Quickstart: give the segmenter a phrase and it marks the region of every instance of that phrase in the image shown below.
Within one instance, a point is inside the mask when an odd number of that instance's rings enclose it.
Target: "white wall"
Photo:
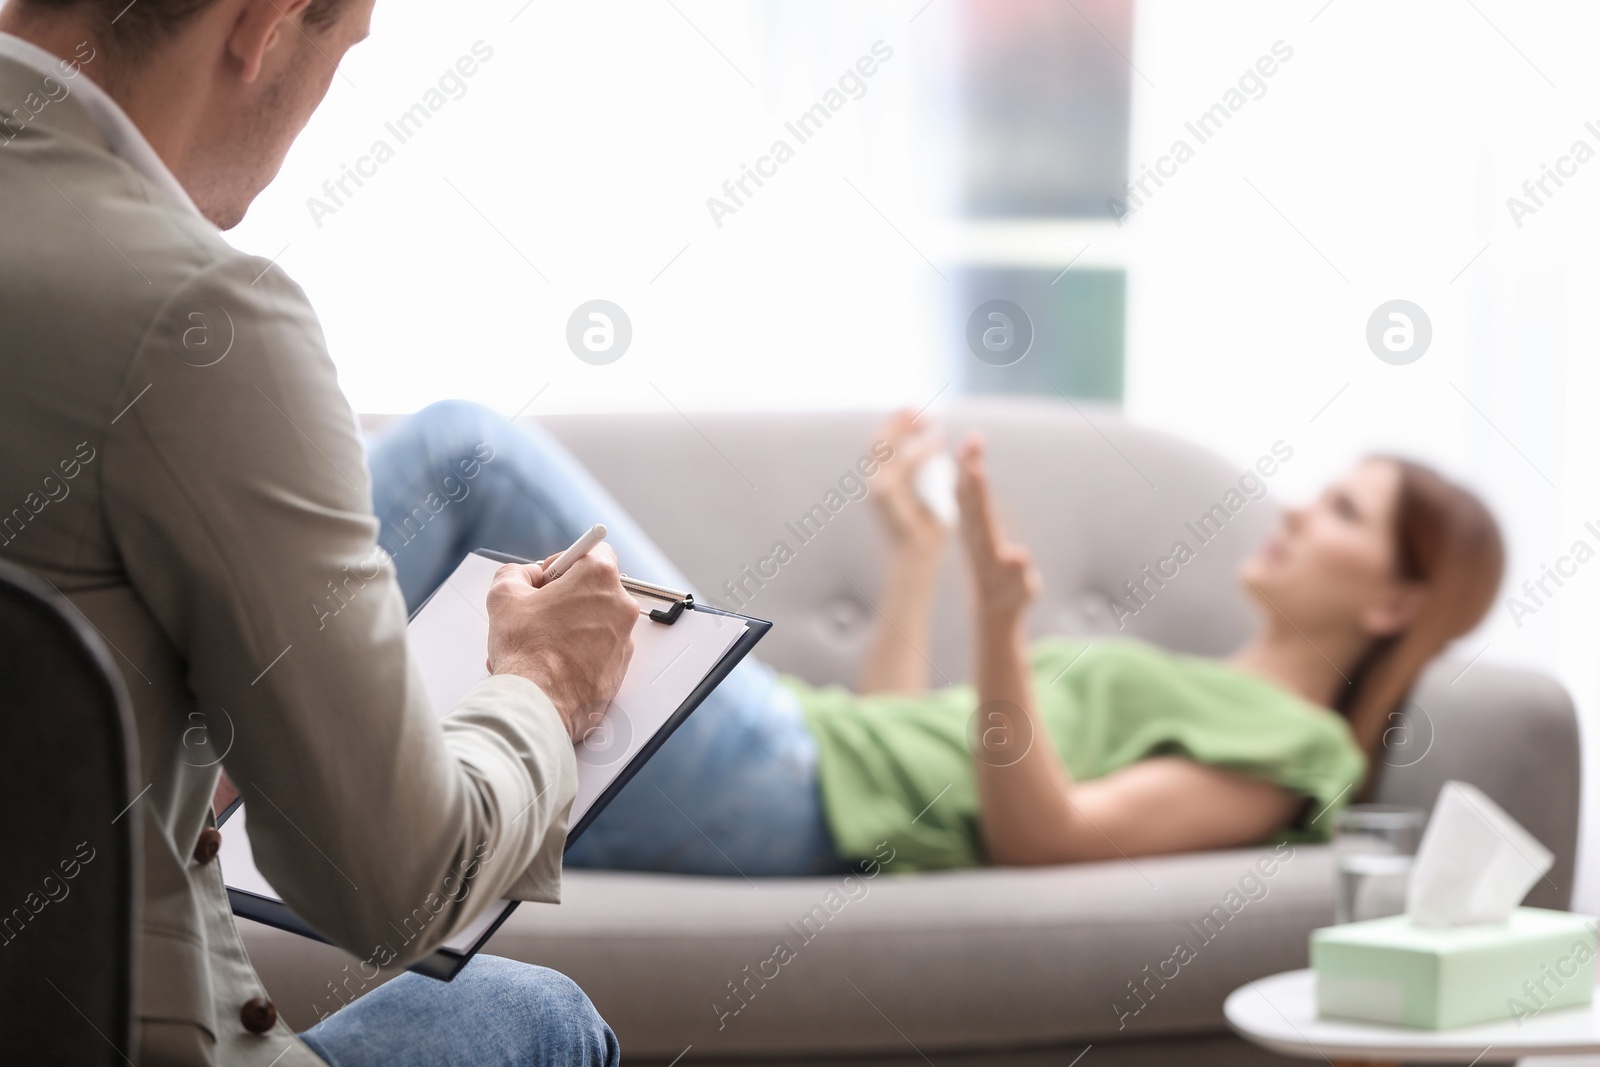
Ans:
[[[416,0],[383,0],[371,39],[356,49],[280,176],[232,238],[242,247],[280,260],[319,307],[345,390],[360,411],[409,411],[445,395],[474,399],[512,413],[548,385],[531,411],[787,406],[890,403],[938,389],[924,291],[939,278],[865,201],[863,195],[914,240],[925,229],[923,196],[936,187],[919,168],[913,138],[921,44],[941,32],[938,10],[911,21],[900,5],[695,3],[498,1],[448,10]],[[880,39],[894,53],[847,104],[793,156],[737,213],[716,226],[705,202],[784,135],[783,123],[811,106]],[[480,39],[494,53],[451,99],[336,213],[315,224],[306,201],[361,156],[384,130]],[[579,304],[596,297],[622,305],[635,326],[632,347],[618,363],[599,368],[577,361],[563,343],[567,317]]]

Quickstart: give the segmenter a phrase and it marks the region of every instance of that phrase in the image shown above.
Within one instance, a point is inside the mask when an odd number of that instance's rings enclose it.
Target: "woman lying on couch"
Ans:
[[[812,687],[747,658],[687,721],[568,852],[568,865],[753,877],[831,873],[876,860],[897,871],[974,866],[1051,864],[1327,837],[1335,810],[1357,794],[1399,704],[1433,655],[1483,618],[1499,584],[1504,554],[1495,521],[1477,498],[1421,465],[1389,457],[1363,460],[1307,506],[1286,510],[1281,527],[1240,567],[1240,579],[1262,615],[1259,633],[1223,661],[1177,654],[1128,638],[1025,640],[1025,615],[1041,584],[1027,550],[1007,539],[995,512],[981,438],[969,437],[958,451],[960,532],[975,591],[976,684],[928,689],[923,655],[944,528],[918,500],[910,475],[936,443],[903,412],[885,431],[895,453],[874,480],[873,495],[894,551],[878,604],[879,624],[857,691]],[[413,604],[446,575],[465,548],[485,543],[540,559],[561,549],[594,521],[604,521],[625,572],[672,587],[689,585],[601,487],[551,439],[518,431],[480,409],[453,404],[431,408],[373,449],[374,484],[400,482],[398,474],[491,443],[496,457],[482,468],[509,483],[480,493],[476,506],[447,508],[396,567]],[[378,516],[406,504],[379,498]]]

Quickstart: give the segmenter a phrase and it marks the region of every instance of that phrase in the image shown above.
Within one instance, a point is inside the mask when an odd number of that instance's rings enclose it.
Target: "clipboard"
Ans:
[[[695,602],[692,594],[623,576],[624,588],[641,603],[641,626],[676,626],[687,613],[725,617],[743,628],[676,708],[633,749],[613,772],[588,774],[580,764],[580,788],[573,805],[588,804],[569,828],[564,850],[569,848],[688,717],[770,630],[772,623]],[[255,868],[243,823],[242,800],[235,800],[216,821],[219,826],[239,816],[232,833],[225,835],[222,858],[229,900],[234,914],[319,941],[329,943],[279,899]],[[483,946],[520,902],[502,899],[488,905],[480,915],[440,947],[407,969],[449,982]],[[468,555],[453,574],[412,613],[409,622],[414,624],[436,597],[446,593],[454,579],[471,565],[475,556],[497,564],[534,562],[481,547]],[[229,864],[241,877],[250,887],[234,886]],[[615,701],[605,714],[608,722],[619,708]],[[435,697],[436,710],[443,716],[442,699]]]

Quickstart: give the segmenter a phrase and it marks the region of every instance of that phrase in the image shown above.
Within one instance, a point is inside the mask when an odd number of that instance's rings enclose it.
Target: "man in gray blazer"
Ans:
[[[429,952],[500,896],[555,902],[576,771],[573,745],[620,685],[638,612],[605,545],[548,585],[539,566],[503,568],[488,601],[491,675],[439,723],[405,645],[406,609],[388,556],[379,550],[361,442],[306,296],[272,264],[234,251],[218,234],[240,220],[322,98],[345,51],[367,34],[371,0],[11,0],[0,17],[0,552],[56,586],[114,649],[135,708],[143,785],[129,812],[142,821],[144,890],[137,1006],[142,1064],[616,1063],[616,1041],[579,989],[553,971],[479,957],[450,985],[407,974],[334,1015],[302,1041],[279,1019],[236,934],[219,868],[211,802],[219,768],[184,747],[197,717],[236,732],[221,762],[247,801],[255,861],[289,904],[328,938],[364,960],[403,965]],[[393,932],[426,905],[429,924],[404,942]]]

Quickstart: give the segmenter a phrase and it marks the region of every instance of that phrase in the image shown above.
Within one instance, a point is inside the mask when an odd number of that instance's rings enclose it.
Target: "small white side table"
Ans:
[[[1571,1055],[1600,1053],[1600,1012],[1595,1005],[1549,1011],[1523,1020],[1520,1025],[1512,1019],[1439,1031],[1321,1019],[1316,1015],[1313,971],[1299,969],[1250,982],[1230,994],[1224,1005],[1226,1020],[1235,1031],[1252,1042],[1284,1055],[1322,1059],[1337,1065],[1410,1062],[1474,1062],[1478,1064],[1506,1063],[1531,1055]]]

